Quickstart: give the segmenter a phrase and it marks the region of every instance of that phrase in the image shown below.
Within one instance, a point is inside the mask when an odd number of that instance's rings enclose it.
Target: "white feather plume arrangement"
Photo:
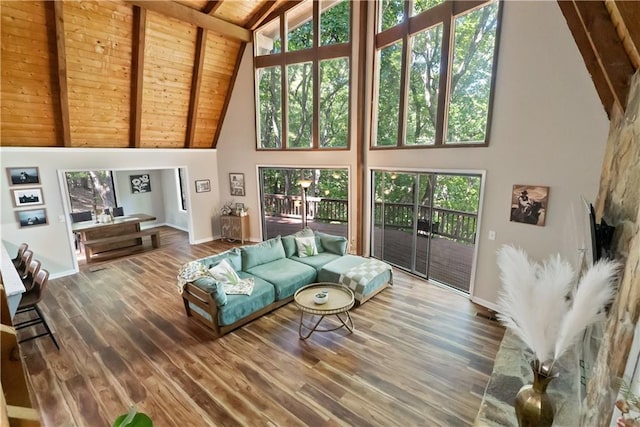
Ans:
[[[552,357],[561,320],[568,307],[565,297],[568,293],[574,274],[570,265],[558,256],[552,257],[541,265],[531,261],[523,250],[506,245],[499,249],[497,259],[501,274],[500,277],[503,284],[498,300],[499,311],[498,318],[506,327],[514,331],[533,352],[538,360],[545,361]]]
[[[617,262],[609,260],[600,260],[589,269],[582,277],[578,285],[571,308],[564,317],[560,326],[554,353],[554,360],[558,359],[581,335],[586,327],[598,320],[600,314],[603,309],[614,297],[616,279],[620,266]]]

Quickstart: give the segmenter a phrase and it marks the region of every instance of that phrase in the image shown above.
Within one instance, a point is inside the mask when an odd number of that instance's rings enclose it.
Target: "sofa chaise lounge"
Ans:
[[[212,329],[219,337],[267,313],[292,301],[295,292],[303,286],[317,282],[328,282],[341,283],[353,289],[357,305],[361,304],[392,284],[392,270],[389,265],[378,260],[346,254],[347,238],[340,236],[335,236],[307,229],[290,236],[278,236],[258,244],[244,246],[193,261],[184,265],[178,274],[179,284],[187,316],[192,316]],[[240,280],[252,279],[253,289],[250,295],[227,294],[221,281],[214,278],[209,271],[224,262],[232,267]],[[300,245],[301,240],[311,241],[316,245],[305,254]]]

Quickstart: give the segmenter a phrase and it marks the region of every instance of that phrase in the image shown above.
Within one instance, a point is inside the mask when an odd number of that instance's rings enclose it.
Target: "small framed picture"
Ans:
[[[541,226],[545,225],[546,218],[548,211],[548,206],[549,186],[521,185],[514,185],[512,189],[511,200],[511,210],[510,221]]]
[[[27,189],[21,189],[11,190],[13,197],[14,206],[17,207],[40,205],[44,204],[44,202],[41,188],[31,188]]]
[[[240,212],[244,211],[244,203],[236,203],[235,206],[236,211],[240,211]]]
[[[210,181],[209,179],[204,179],[206,180],[197,180],[195,181],[196,191],[198,193],[207,192],[211,192]]]
[[[141,175],[130,175],[131,192],[134,194],[151,192],[150,174],[143,174]]]
[[[9,179],[11,185],[40,184],[39,171],[37,167],[15,167],[13,168],[6,168]]]
[[[39,209],[25,210],[16,211],[16,215],[21,228],[29,227],[39,225],[43,225],[48,223],[46,212],[47,211],[43,208]]]
[[[230,191],[232,196],[245,196],[245,190],[244,173],[229,173],[230,183]]]

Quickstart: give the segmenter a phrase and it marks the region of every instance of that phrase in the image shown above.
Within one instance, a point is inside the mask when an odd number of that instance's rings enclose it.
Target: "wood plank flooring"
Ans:
[[[291,303],[215,341],[210,331],[185,315],[175,278],[180,264],[233,246],[221,241],[189,246],[186,233],[162,226],[162,247],[123,259],[82,267],[79,274],[50,281],[41,307],[62,347],[58,352],[47,336],[20,345],[32,393],[44,426],[108,426],[132,404],[152,418],[155,426],[469,426],[476,416],[504,329],[496,322],[477,315],[474,306],[465,298],[397,271],[395,285],[351,312],[356,326],[353,335],[344,330],[314,335],[305,342],[298,339],[299,312]]]

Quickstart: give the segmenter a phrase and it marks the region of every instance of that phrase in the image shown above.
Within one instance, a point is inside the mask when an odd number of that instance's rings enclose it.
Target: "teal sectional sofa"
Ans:
[[[178,277],[186,314],[195,318],[214,330],[217,336],[221,336],[293,300],[294,293],[303,286],[322,281],[339,283],[342,274],[356,266],[366,266],[370,259],[346,254],[347,241],[345,237],[305,230],[290,236],[278,236],[258,244],[244,246],[193,261],[182,267]],[[222,284],[209,275],[208,270],[219,264],[225,259],[241,279],[253,279],[254,288],[250,295],[226,295]],[[362,285],[353,287],[357,303],[362,303],[392,284],[392,271],[390,266],[384,264],[382,269],[361,280]],[[314,237],[317,254],[309,256],[301,256],[295,237]]]

